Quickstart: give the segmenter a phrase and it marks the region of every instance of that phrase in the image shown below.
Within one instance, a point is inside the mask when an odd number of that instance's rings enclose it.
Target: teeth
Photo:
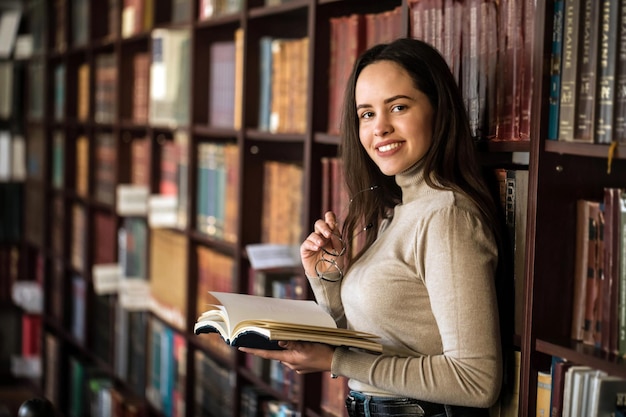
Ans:
[[[400,146],[400,143],[396,142],[394,143],[393,143],[379,147],[378,150],[381,152],[387,152],[397,148]]]

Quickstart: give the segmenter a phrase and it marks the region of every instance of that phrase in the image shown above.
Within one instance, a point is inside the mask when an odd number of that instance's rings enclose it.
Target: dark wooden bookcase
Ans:
[[[399,32],[404,36],[410,35],[410,2],[406,0],[293,0],[267,7],[262,0],[243,1],[242,11],[198,20],[199,0],[190,0],[191,17],[172,22],[174,2],[153,0],[152,28],[188,29],[190,36],[190,57],[185,69],[190,82],[189,117],[177,127],[134,120],[131,94],[134,86],[133,59],[139,54],[152,52],[150,29],[128,36],[121,36],[122,1],[84,0],[88,6],[86,43],[74,44],[76,28],[72,23],[72,7],[81,0],[65,0],[64,16],[58,16],[54,1],[26,0],[27,9],[42,35],[34,54],[26,65],[42,64],[44,76],[40,90],[31,83],[27,88],[27,110],[38,104],[31,100],[42,100],[43,113],[31,118],[27,112],[27,145],[32,131],[42,132],[45,138],[41,152],[44,176],[25,185],[39,196],[40,205],[27,212],[26,222],[40,222],[39,239],[27,239],[28,253],[43,257],[46,304],[45,334],[56,339],[61,352],[57,374],[43,376],[45,383],[65,387],[71,382],[67,370],[70,355],[92,363],[100,372],[114,376],[113,364],[99,353],[101,340],[95,330],[95,299],[91,269],[98,242],[92,220],[98,214],[113,217],[115,225],[123,224],[113,204],[99,201],[94,194],[96,138],[101,133],[111,134],[115,141],[115,185],[130,182],[131,142],[144,137],[151,143],[149,189],[156,194],[162,175],[159,163],[162,143],[173,140],[178,127],[188,132],[189,145],[187,225],[175,231],[188,242],[187,273],[179,277],[186,285],[186,328],[179,332],[186,342],[185,397],[188,415],[193,415],[195,373],[194,354],[201,350],[235,375],[231,396],[235,415],[240,415],[240,399],[244,385],[252,384],[269,390],[274,396],[292,403],[306,417],[322,416],[320,375],[300,376],[301,390],[295,398],[287,398],[246,368],[244,355],[233,352],[225,358],[212,353],[190,330],[197,317],[198,259],[195,247],[207,247],[234,259],[233,291],[247,292],[250,266],[244,246],[261,241],[264,174],[264,162],[271,160],[297,163],[303,169],[302,236],[320,214],[322,186],[322,158],[338,155],[339,137],[327,133],[329,96],[330,18],[356,13],[378,13],[400,7],[403,22]],[[534,78],[530,141],[480,141],[480,152],[487,166],[513,166],[511,155],[519,151],[530,153],[524,291],[518,299],[524,306],[522,333],[515,336],[514,347],[521,352],[519,415],[535,415],[537,372],[547,370],[553,355],[626,377],[626,364],[618,358],[569,340],[575,245],[575,201],[579,198],[599,198],[604,186],[626,186],[626,144],[619,144],[610,174],[606,173],[608,146],[547,141],[549,78],[553,0],[536,1],[533,74]],[[306,84],[305,129],[298,133],[271,133],[258,129],[261,54],[259,40],[264,36],[293,38],[307,36],[309,57]],[[195,230],[198,145],[207,142],[237,145],[239,156],[235,244],[211,237]],[[218,127],[209,125],[210,96],[209,59],[212,44],[234,38],[237,29],[242,29],[241,127]],[[100,123],[94,120],[96,61],[101,54],[111,54],[115,57],[114,112],[111,122]],[[86,340],[80,341],[72,331],[72,276],[81,275],[86,287]],[[83,268],[77,268],[72,261],[73,207],[83,208],[87,221],[83,237]],[[61,187],[52,187],[53,132],[63,133],[64,162]],[[63,118],[55,119],[55,67],[65,66]],[[87,139],[89,167],[81,179],[77,144],[82,136]],[[53,199],[61,200],[61,218],[66,220],[57,232],[51,212]],[[88,93],[87,102],[78,99],[81,93],[81,65],[87,63],[91,69],[85,79]],[[53,232],[63,234],[61,248],[52,250]],[[88,192],[82,194],[76,180],[86,181]],[[58,406],[65,411],[71,406],[62,398]],[[86,117],[81,117],[83,104],[87,104]],[[105,242],[117,251],[117,242]],[[60,311],[51,311],[54,304],[62,306]],[[128,391],[126,381],[115,379]],[[147,414],[160,414],[148,406]],[[144,392],[136,393],[145,402]]]

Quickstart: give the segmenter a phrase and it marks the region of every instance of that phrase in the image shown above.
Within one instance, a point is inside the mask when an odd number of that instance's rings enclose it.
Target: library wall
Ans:
[[[345,417],[346,378],[331,379],[328,374],[298,375],[286,367],[238,352],[215,335],[193,335],[193,325],[212,300],[209,291],[235,292],[274,297],[312,298],[300,266],[257,270],[247,252],[249,245],[298,246],[314,220],[331,208],[342,218],[350,199],[342,185],[339,124],[344,86],[356,56],[372,45],[407,36],[426,40],[442,52],[461,88],[480,159],[502,209],[512,260],[509,280],[515,299],[510,311],[512,340],[505,345],[508,379],[499,402],[490,410],[493,416],[530,416],[545,413],[546,390],[562,396],[567,367],[582,366],[600,383],[606,378],[626,379],[623,336],[626,284],[624,193],[626,177],[623,100],[625,34],[618,22],[626,13],[624,1],[546,0],[368,0],[356,2],[345,0],[26,0],[14,2],[18,12],[13,49],[0,55],[0,313],[9,310],[13,321],[2,328],[19,330],[22,337],[0,361],[22,363],[23,374],[0,376],[4,381],[18,378],[52,401],[64,415],[84,415],[94,410],[113,416],[213,416],[286,415],[314,417]],[[10,33],[11,14],[1,8],[0,34]],[[38,311],[19,301],[33,292],[42,301]],[[603,241],[589,232],[602,223]],[[593,269],[594,284],[583,277]]]

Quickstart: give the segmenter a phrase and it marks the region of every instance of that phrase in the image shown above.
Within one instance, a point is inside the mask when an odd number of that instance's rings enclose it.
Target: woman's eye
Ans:
[[[361,115],[362,120],[363,119],[367,119],[371,117],[372,117],[373,113],[369,111],[365,112],[364,111]]]
[[[393,112],[401,111],[407,108],[406,107],[405,105],[394,105],[392,109]]]

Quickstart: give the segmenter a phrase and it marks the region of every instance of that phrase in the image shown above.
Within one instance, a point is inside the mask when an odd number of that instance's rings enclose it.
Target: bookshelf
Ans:
[[[219,410],[219,416],[243,416],[255,401],[276,400],[308,417],[326,417],[342,401],[328,396],[342,389],[341,381],[329,383],[326,375],[299,376],[231,350],[213,336],[195,336],[190,332],[209,290],[271,294],[273,281],[281,283],[274,295],[286,292],[311,297],[298,270],[267,274],[251,271],[245,248],[251,243],[299,243],[326,203],[324,162],[337,156],[340,141],[335,130],[336,88],[345,72],[335,56],[336,42],[345,42],[345,62],[371,42],[418,33],[441,44],[451,63],[466,62],[466,68],[454,68],[465,81],[468,102],[476,99],[469,57],[448,46],[426,22],[426,3],[409,0],[361,1],[336,0],[246,1],[171,0],[23,0],[30,32],[33,36],[33,54],[24,63],[27,171],[23,266],[39,262],[46,296],[42,338],[43,376],[40,381],[44,394],[68,415],[86,408],[81,381],[94,380],[93,387],[107,387],[111,402],[132,415],[200,415],[205,410]],[[553,0],[515,2],[501,12],[512,22],[511,30],[531,34],[512,46],[524,62],[501,58],[507,77],[512,67],[524,65],[526,78],[499,78],[488,63],[481,72],[490,88],[486,107],[477,99],[471,113],[484,166],[529,172],[526,233],[524,273],[518,273],[517,300],[523,307],[513,346],[520,353],[519,416],[535,414],[537,374],[547,370],[554,355],[626,378],[624,360],[570,339],[575,245],[575,201],[579,198],[600,198],[603,186],[624,187],[626,149],[619,143],[607,175],[608,145],[548,140],[550,84]],[[498,46],[493,27],[505,18],[487,6],[479,26],[459,25],[460,33],[481,33],[485,45]],[[446,2],[444,25],[476,12],[479,2]],[[268,66],[286,56],[297,57],[275,75]],[[278,228],[270,222],[287,218],[296,215],[287,227]],[[383,37],[350,38],[358,30]],[[267,97],[283,97],[286,90],[298,93],[281,102]],[[279,190],[270,209],[270,183]],[[516,96],[515,106],[497,105]],[[289,232],[285,236],[268,233],[278,229]]]

